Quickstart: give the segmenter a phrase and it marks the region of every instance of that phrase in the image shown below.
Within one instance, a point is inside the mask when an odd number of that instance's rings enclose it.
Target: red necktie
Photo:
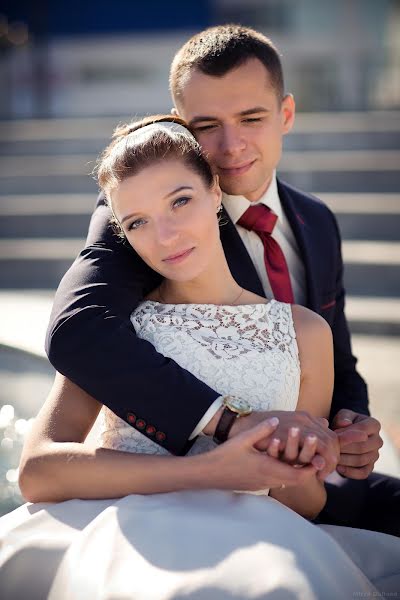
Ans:
[[[238,221],[239,225],[250,231],[254,231],[261,238],[264,248],[264,260],[268,277],[275,299],[283,302],[294,303],[294,298],[287,264],[283,253],[278,243],[273,239],[271,235],[278,217],[266,205],[259,204],[254,206],[250,206]]]

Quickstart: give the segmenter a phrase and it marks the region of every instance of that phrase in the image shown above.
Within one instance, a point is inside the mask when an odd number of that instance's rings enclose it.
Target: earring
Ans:
[[[217,213],[221,212],[222,210],[222,204],[220,204],[217,208]]]

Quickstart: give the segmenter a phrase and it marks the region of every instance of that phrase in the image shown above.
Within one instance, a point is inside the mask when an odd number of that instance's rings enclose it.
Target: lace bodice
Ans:
[[[222,395],[231,394],[247,400],[255,410],[295,410],[297,403],[300,381],[300,367],[295,333],[290,305],[273,300],[267,303],[235,306],[200,304],[181,304],[175,305],[163,304],[153,301],[145,301],[131,314],[131,320],[138,336],[152,343],[158,352],[170,358]],[[123,421],[104,406],[101,412],[100,433],[100,444],[104,447],[133,452],[168,455],[166,450]],[[210,438],[200,435],[188,453],[196,454],[210,449],[216,445]]]

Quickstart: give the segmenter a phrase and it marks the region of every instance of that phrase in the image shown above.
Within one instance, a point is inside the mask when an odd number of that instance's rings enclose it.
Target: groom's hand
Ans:
[[[381,426],[379,422],[374,418],[346,409],[342,409],[337,413],[332,422],[332,428],[338,436],[340,447],[340,457],[337,469],[338,473],[346,477],[354,479],[366,479],[372,471],[379,456],[379,449],[383,446],[383,441],[379,433]],[[358,434],[359,440],[352,439],[352,434]]]
[[[279,424],[272,437],[279,440],[279,451],[284,451],[290,438],[290,431],[294,428],[299,430],[299,445],[302,449],[308,437],[316,437],[316,444],[315,457],[312,462],[318,469],[318,478],[322,481],[335,469],[338,463],[340,452],[339,442],[337,436],[328,427],[328,421],[323,418],[313,417],[305,411],[265,411],[261,412],[254,412],[247,416],[236,420],[229,434],[229,439],[238,434],[255,426],[265,419],[278,416]],[[270,447],[271,437],[259,440],[255,447],[260,451],[265,451]]]

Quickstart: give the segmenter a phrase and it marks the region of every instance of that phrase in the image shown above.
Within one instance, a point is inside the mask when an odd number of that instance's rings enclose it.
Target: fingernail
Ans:
[[[311,444],[316,442],[317,438],[315,435],[310,435],[308,436],[307,436],[306,440]]]
[[[279,419],[277,417],[273,417],[269,419],[268,418],[268,423],[272,426],[277,426],[279,423]]]
[[[341,422],[346,422],[351,424],[352,422],[352,420],[348,418],[345,418],[341,419]]]
[[[324,468],[325,464],[325,462],[323,458],[321,457],[314,457],[312,463],[318,470],[322,470]]]
[[[299,434],[299,430],[300,431],[298,427],[291,427],[290,430],[290,435],[291,437],[295,437]]]
[[[271,442],[271,444],[275,445],[275,446],[279,445],[280,441],[281,440],[277,438],[273,438]]]

